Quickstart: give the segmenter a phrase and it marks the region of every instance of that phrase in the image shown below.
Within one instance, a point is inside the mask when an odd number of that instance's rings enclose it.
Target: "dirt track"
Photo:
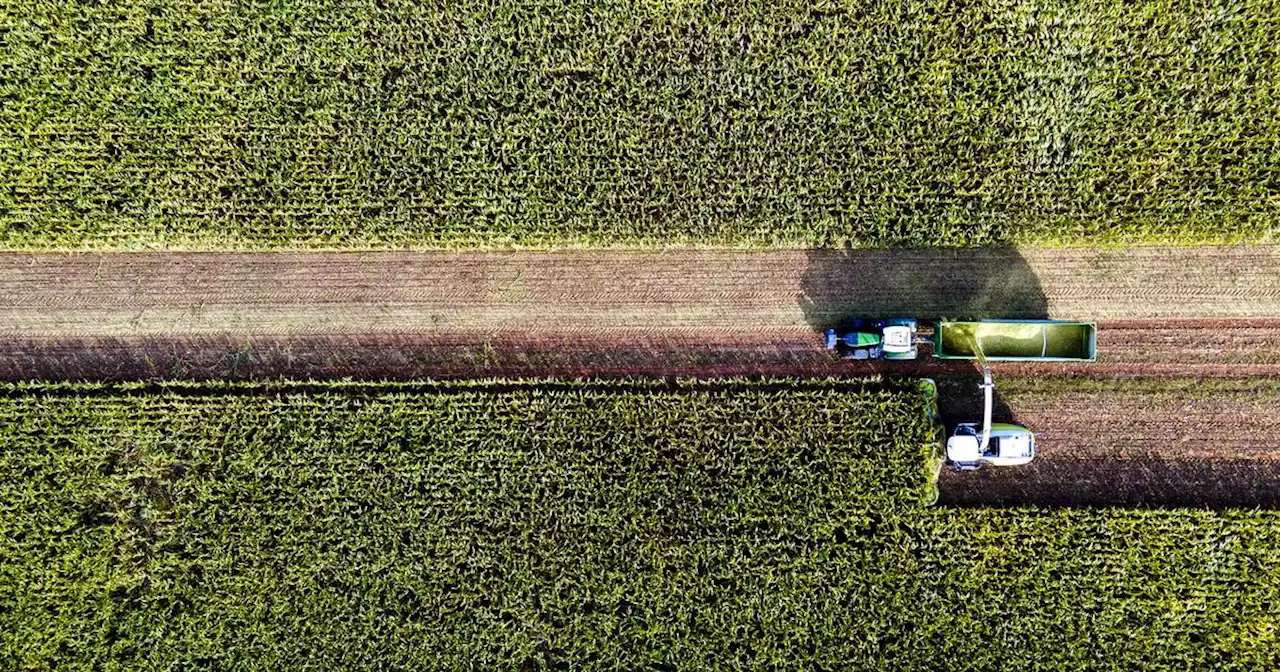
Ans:
[[[1102,252],[1072,249],[735,252],[731,251],[456,253],[244,254],[173,253],[36,255],[0,254],[0,326],[13,335],[119,336],[164,333],[317,333],[420,332],[441,329],[666,329],[680,327],[750,330],[823,325],[848,314],[969,317],[1052,316],[1103,319],[1280,316],[1280,246],[1242,248],[1142,248]]]
[[[1056,383],[1052,392],[1005,394],[1017,385],[1001,384],[1002,413],[1028,425],[1040,436],[1041,456],[1030,469],[946,476],[942,482],[944,502],[960,503],[1279,505],[1280,459],[1272,398],[1250,392],[1252,381],[1280,378],[1280,247],[1245,248],[1145,248],[1103,252],[1079,250],[930,250],[883,252],[789,251],[764,253],[716,251],[502,253],[0,255],[0,331],[0,378],[123,380],[164,378],[331,377],[839,375],[895,374],[939,377],[955,389],[943,396],[951,414],[971,413],[973,366],[925,359],[908,366],[880,366],[836,360],[822,349],[817,330],[851,314],[969,317],[1073,317],[1099,320],[1099,362],[1088,364],[999,364],[999,381],[1073,378],[1113,386],[1089,395]],[[1187,406],[1193,387],[1150,405],[1137,391],[1152,379],[1217,379],[1240,388],[1209,405]]]
[[[14,336],[0,341],[0,379],[71,379],[126,380],[171,378],[232,379],[271,377],[334,378],[512,377],[731,376],[739,375],[822,376],[906,375],[940,378],[970,375],[976,370],[971,362],[930,359],[927,344],[919,361],[897,363],[844,361],[825,351],[820,334],[809,328],[759,328],[728,335],[721,329],[701,327],[633,330],[453,330],[312,334],[195,333],[128,336]],[[1239,323],[1226,320],[1136,320],[1099,323],[1099,360],[1093,363],[993,363],[996,376],[1061,376],[1108,379],[1280,377],[1280,319],[1254,319]]]

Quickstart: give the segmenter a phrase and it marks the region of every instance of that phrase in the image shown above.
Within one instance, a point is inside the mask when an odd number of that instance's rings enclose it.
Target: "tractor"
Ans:
[[[856,360],[886,359],[891,360],[915,360],[918,356],[918,321],[910,318],[895,318],[886,320],[858,319],[849,321],[841,330],[826,329],[826,349],[840,352],[843,357]]]

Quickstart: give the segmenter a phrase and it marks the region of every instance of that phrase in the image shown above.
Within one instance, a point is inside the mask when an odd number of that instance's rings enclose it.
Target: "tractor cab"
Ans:
[[[913,359],[917,356],[916,343],[916,329],[914,325],[889,325],[883,328],[883,348],[885,356],[892,359]]]
[[[839,329],[827,329],[826,334],[826,349],[839,352],[844,358],[860,360],[876,359],[907,360],[916,359],[918,355],[917,338],[918,324],[916,320],[907,318],[896,318],[887,320],[854,319],[848,322]]]

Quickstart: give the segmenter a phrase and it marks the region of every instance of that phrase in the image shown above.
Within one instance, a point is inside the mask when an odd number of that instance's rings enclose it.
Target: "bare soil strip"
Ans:
[[[152,380],[165,378],[234,379],[267,377],[412,379],[416,378],[515,377],[735,376],[742,375],[810,376],[898,375],[950,378],[976,375],[973,362],[933,360],[926,344],[921,359],[913,362],[861,362],[841,359],[824,350],[821,334],[806,327],[744,330],[699,327],[662,329],[468,330],[443,329],[427,332],[382,332],[315,334],[279,334],[231,333],[124,336],[16,336],[0,340],[0,379]],[[1280,317],[1242,322],[1170,320],[1099,322],[1099,360],[1094,363],[992,363],[998,377],[1066,376],[1084,378],[1280,377]]]
[[[0,254],[0,328],[10,335],[107,336],[219,333],[319,333],[422,332],[440,329],[658,329],[708,327],[737,331],[823,325],[852,314],[965,317],[1066,317],[1102,319],[1280,316],[1280,246],[1250,247],[1135,248],[1118,250],[1032,249],[765,252],[686,250],[646,252],[592,251],[483,253],[218,253]]]

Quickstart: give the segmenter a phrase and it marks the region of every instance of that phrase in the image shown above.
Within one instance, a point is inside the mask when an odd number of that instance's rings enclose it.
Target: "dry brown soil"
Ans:
[[[271,253],[0,254],[0,328],[18,335],[124,336],[163,333],[349,333],[472,330],[661,329],[707,327],[733,333],[785,327],[817,327],[852,314],[958,318],[1055,316],[1095,319],[1243,317],[1280,317],[1280,246],[1141,249],[1102,251],[1063,249],[1012,250],[794,251],[761,252],[682,250],[655,252],[589,251],[481,253]]]

